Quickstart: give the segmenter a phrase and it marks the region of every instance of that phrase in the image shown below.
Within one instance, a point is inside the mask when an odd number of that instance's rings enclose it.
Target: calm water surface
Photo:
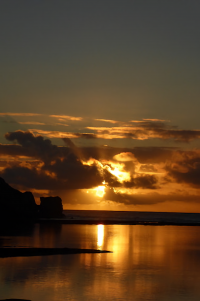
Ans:
[[[170,226],[116,225],[58,225],[54,226],[36,225],[32,228],[17,230],[12,233],[1,233],[0,240],[0,246],[55,247],[96,248],[109,250],[114,252],[107,254],[83,254],[29,257],[10,258],[0,259],[0,299],[11,298],[22,298],[34,301],[85,300],[133,300],[137,301],[142,300],[174,301],[185,300],[195,301],[200,300],[200,227]]]

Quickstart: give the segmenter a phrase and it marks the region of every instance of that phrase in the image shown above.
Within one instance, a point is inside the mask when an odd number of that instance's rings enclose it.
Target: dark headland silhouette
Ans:
[[[81,216],[81,214],[77,213],[71,215],[69,211],[66,215],[63,212],[63,207],[61,198],[59,196],[51,197],[40,197],[40,205],[36,204],[33,194],[29,191],[23,193],[7,184],[4,179],[0,177],[0,222],[6,223],[10,227],[13,222],[17,224],[22,223],[29,223],[33,222],[48,223],[79,224],[125,224],[134,225],[138,224],[149,225],[196,225],[200,226],[200,213],[189,213],[167,212],[155,212],[123,211],[110,211],[109,214],[104,212],[100,215],[97,212],[93,211],[92,215]]]
[[[60,197],[41,197],[40,200],[41,201],[40,206],[36,204],[33,194],[30,192],[25,192],[23,193],[18,190],[13,188],[5,182],[5,180],[0,177],[0,221],[6,229],[12,229],[16,227],[22,222],[22,225],[39,221],[43,218],[47,219],[55,218],[59,218],[63,217],[63,210],[62,201]],[[108,251],[102,250],[89,249],[65,248],[34,248],[0,247],[0,258],[10,257],[33,256],[61,255],[71,254],[88,253],[108,253]]]
[[[13,188],[8,184],[6,183],[4,179],[0,177],[0,220],[3,221],[34,221],[40,218],[59,218],[63,216],[63,207],[61,198],[57,196],[55,197],[41,197],[40,200],[41,201],[40,206],[36,204],[33,194],[29,191],[23,193],[18,190]]]

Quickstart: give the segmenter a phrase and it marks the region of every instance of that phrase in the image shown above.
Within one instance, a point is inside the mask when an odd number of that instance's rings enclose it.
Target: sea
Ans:
[[[121,219],[126,221],[130,220],[130,216],[135,217],[149,216],[149,221],[159,217],[162,221],[165,215],[157,213],[147,213],[79,211],[65,211],[66,219],[72,219],[73,223],[40,223],[25,225],[19,225],[8,229],[4,227],[0,229],[0,247],[28,247],[36,247],[57,248],[61,247],[106,250],[111,251],[110,253],[53,255],[47,256],[19,257],[0,258],[0,300],[11,299],[23,299],[35,301],[56,301],[71,300],[76,301],[80,300],[95,301],[117,300],[152,301],[200,301],[200,226],[196,224],[198,215],[187,215],[171,214],[173,220],[177,215],[176,225],[171,225],[151,223],[131,224],[110,222],[109,224],[98,223],[98,218],[111,218],[115,221]],[[189,225],[179,222],[183,218],[190,221]],[[78,223],[74,222],[81,219],[86,222]],[[195,223],[191,227],[191,219],[195,219]],[[89,218],[95,223],[86,223]],[[167,219],[171,218],[169,213]]]

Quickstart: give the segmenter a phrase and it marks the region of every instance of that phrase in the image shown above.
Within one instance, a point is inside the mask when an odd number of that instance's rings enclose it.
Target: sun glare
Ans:
[[[109,166],[108,169],[108,171],[116,177],[117,177],[119,182],[129,181],[130,179],[130,174],[127,172],[123,171],[123,169],[124,165],[122,164],[112,164],[112,167]]]
[[[105,181],[101,184],[105,184],[101,186],[99,186],[93,189],[96,191],[96,195],[99,197],[103,197],[105,194],[105,190],[106,186],[103,186],[106,184]]]
[[[109,162],[107,161],[100,162],[100,161],[93,159],[88,160],[89,161],[82,163],[86,165],[90,165],[90,166],[94,164],[98,167],[99,172],[100,172],[103,178],[104,174],[105,169],[106,170],[111,174],[116,177],[119,182],[122,183],[125,181],[130,181],[131,179],[130,173],[125,171],[124,170],[124,164],[122,163],[117,163],[110,161]],[[102,185],[98,186],[97,187],[90,190],[91,192],[96,193],[96,196],[103,198],[106,192],[105,192],[107,184],[104,180],[102,183]],[[89,192],[90,191],[86,192],[89,193]]]
[[[125,171],[124,170],[124,164],[122,163],[117,163],[110,161],[105,161],[101,162],[97,160],[93,159],[89,159],[87,162],[83,162],[83,164],[91,166],[91,165],[95,164],[98,168],[101,174],[102,173],[103,175],[103,170],[107,169],[106,170],[117,178],[120,183],[122,183],[125,181],[130,181],[130,173]],[[94,189],[97,191],[97,195],[99,196],[104,195],[105,186],[98,186],[98,187]],[[101,183],[104,184],[106,183]]]

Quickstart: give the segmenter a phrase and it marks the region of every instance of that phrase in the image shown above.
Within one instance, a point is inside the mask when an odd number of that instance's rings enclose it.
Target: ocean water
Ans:
[[[155,223],[161,223],[182,224],[190,224],[195,223],[200,225],[200,213],[183,213],[161,212],[150,212],[128,211],[116,211],[94,210],[64,210],[65,219],[72,221],[95,221],[93,222],[104,220],[110,222],[115,222],[122,223],[133,222],[150,223],[148,224]]]
[[[48,256],[5,258],[0,258],[0,299],[17,298],[28,299],[34,301],[89,300],[121,300],[178,301],[186,300],[195,301],[200,300],[200,226],[162,226],[140,225],[117,225],[37,224],[29,227],[21,227],[10,230],[0,229],[0,247],[10,246],[21,247],[60,247],[89,248],[112,251],[112,253],[98,254],[79,254]]]

